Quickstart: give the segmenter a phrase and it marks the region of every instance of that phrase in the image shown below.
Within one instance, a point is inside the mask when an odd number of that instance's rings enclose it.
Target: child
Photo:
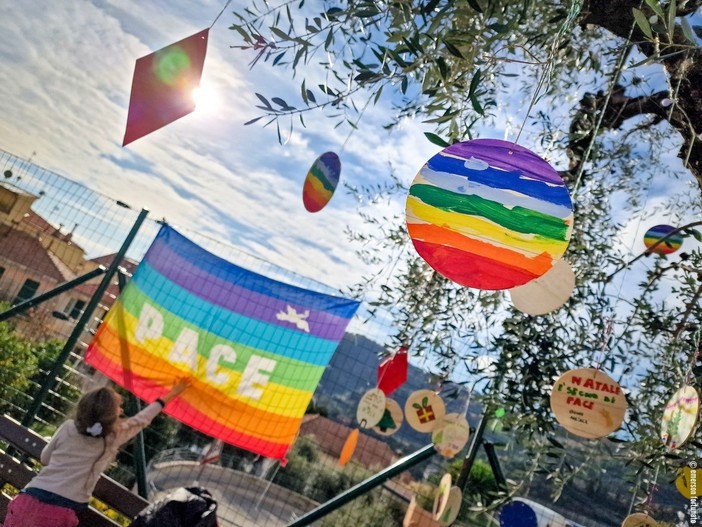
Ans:
[[[183,392],[189,384],[189,380],[179,380],[167,394],[149,405],[133,417],[120,419],[122,399],[112,388],[107,387],[94,390],[84,395],[78,403],[75,419],[69,419],[63,423],[43,450],[40,459],[44,467],[9,504],[4,527],[76,527],[79,522],[76,511],[88,508],[88,502],[100,475],[115,458],[119,448],[149,424],[168,402]]]

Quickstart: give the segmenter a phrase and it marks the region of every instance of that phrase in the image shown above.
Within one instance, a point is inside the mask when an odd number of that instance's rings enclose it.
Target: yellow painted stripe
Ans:
[[[407,201],[408,223],[428,223],[441,226],[467,236],[475,237],[498,246],[521,252],[528,256],[538,255],[545,252],[554,258],[559,258],[567,246],[565,242],[517,232],[503,227],[491,221],[474,216],[468,216],[445,211],[427,204],[410,195]]]
[[[123,315],[123,326],[116,320],[109,320],[105,322],[120,340],[127,343],[133,349],[148,349],[149,354],[167,362],[172,362],[180,368],[190,371],[196,378],[232,399],[245,403],[258,410],[268,411],[284,416],[300,416],[300,408],[304,412],[310,400],[311,393],[270,382],[265,385],[262,396],[259,400],[237,395],[237,389],[241,380],[242,373],[219,366],[215,366],[215,374],[224,373],[227,377],[226,381],[221,384],[213,382],[208,378],[207,369],[207,358],[197,354],[197,370],[193,371],[191,365],[175,361],[169,356],[175,343],[167,338],[148,339],[143,343],[136,342],[134,335],[139,320],[124,310],[120,310]],[[243,371],[246,365],[236,365]]]

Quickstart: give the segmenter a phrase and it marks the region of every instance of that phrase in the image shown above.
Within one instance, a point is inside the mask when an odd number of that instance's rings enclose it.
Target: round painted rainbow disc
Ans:
[[[492,139],[479,139],[452,145],[431,158],[421,169],[411,185],[406,203],[406,217],[408,232],[419,255],[440,274],[464,286],[489,290],[509,289],[526,283],[546,273],[567,248],[571,233],[573,220],[572,204],[568,191],[559,175],[549,164],[534,153],[514,143]]]
[[[676,229],[677,228],[667,225],[657,225],[651,228],[644,234],[644,243],[648,250],[656,243]],[[676,233],[667,238],[661,243],[656,246],[651,252],[658,254],[670,254],[678,250],[682,246],[683,238],[680,233]]]
[[[303,188],[303,202],[307,211],[312,212],[317,212],[324,208],[331,199],[337,187],[340,177],[341,164],[338,155],[333,152],[326,152],[317,158],[309,170],[306,177]]]

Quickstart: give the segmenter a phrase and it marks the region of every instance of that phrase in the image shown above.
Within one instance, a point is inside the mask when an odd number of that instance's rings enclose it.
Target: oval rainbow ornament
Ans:
[[[494,139],[478,139],[451,145],[429,159],[416,176],[410,188],[406,203],[406,217],[408,232],[419,255],[440,274],[464,286],[489,290],[509,289],[526,283],[546,273],[565,251],[571,235],[573,219],[572,204],[567,188],[557,172],[544,160],[529,150],[513,143]]]
[[[318,157],[310,168],[305,179],[303,187],[303,203],[307,211],[313,213],[322,210],[332,198],[338,184],[340,177],[341,164],[338,155],[333,152],[326,152]]]
[[[661,254],[665,255],[673,253],[681,247],[683,240],[681,233],[676,233],[666,238],[666,237],[677,228],[667,225],[656,225],[647,230],[644,236],[644,244],[647,249],[651,249],[654,245],[664,238],[666,239],[654,247],[650,252],[657,254]]]

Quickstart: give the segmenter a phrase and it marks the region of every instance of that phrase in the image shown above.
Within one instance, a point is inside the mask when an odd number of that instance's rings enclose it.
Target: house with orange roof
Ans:
[[[0,182],[0,300],[15,305],[48,291],[101,265],[109,266],[115,255],[106,255],[87,261],[85,250],[73,241],[71,232],[63,232],[61,226],[55,227],[34,211],[31,206],[40,197],[26,192],[7,182]],[[24,334],[37,340],[49,338],[66,338],[100,283],[100,276],[33,308],[28,312],[13,319],[15,326]],[[119,293],[116,281],[107,289],[95,317],[101,317],[109,308]],[[123,264],[131,273],[138,263],[126,259]],[[88,327],[96,327],[99,323],[97,318]]]

